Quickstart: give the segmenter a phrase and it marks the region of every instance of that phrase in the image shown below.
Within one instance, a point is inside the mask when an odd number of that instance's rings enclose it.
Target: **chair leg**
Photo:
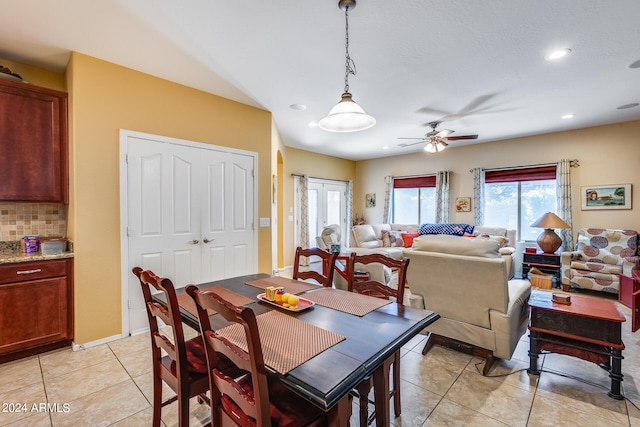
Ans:
[[[482,372],[483,376],[486,376],[497,359],[497,358],[494,357],[493,352],[489,352],[489,353],[485,355],[485,364]]]
[[[179,427],[189,427],[189,415],[190,417],[189,408],[189,398],[188,394],[184,394],[182,390],[178,390],[178,417]]]
[[[154,372],[153,385],[153,410],[152,427],[160,427],[161,423],[162,399],[162,381]]]
[[[437,335],[433,334],[434,333],[429,333],[427,340],[423,349],[422,352],[423,355],[426,355],[436,342],[437,340]]]

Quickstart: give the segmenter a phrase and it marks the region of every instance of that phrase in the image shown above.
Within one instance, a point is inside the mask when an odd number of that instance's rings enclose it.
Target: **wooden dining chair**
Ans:
[[[295,255],[293,277],[293,279],[313,279],[325,287],[332,287],[333,283],[334,267],[336,260],[338,256],[338,252],[329,252],[319,248],[314,248],[302,249],[301,247],[297,247]],[[305,271],[300,271],[300,256],[309,257],[315,256],[321,258],[322,266],[322,273],[313,270]]]
[[[153,414],[152,427],[160,427],[162,407],[178,400],[178,426],[189,426],[189,399],[195,396],[199,396],[199,401],[210,403],[206,393],[209,389],[206,358],[204,344],[201,335],[185,341],[178,304],[173,284],[170,279],[157,277],[151,270],[144,271],[139,267],[135,267],[132,272],[139,278],[146,306],[150,328],[153,370]],[[166,309],[160,304],[152,300],[151,287],[164,293],[167,303]],[[162,401],[162,385],[163,380],[177,395]],[[159,319],[172,329],[173,338],[166,336],[159,327]],[[166,352],[166,356],[162,356],[162,349]]]
[[[394,299],[398,304],[403,305],[404,293],[406,282],[406,273],[410,260],[406,258],[398,260],[377,253],[362,255],[351,253],[349,261],[350,265],[349,271],[348,290],[383,299]],[[385,386],[385,394],[388,388],[388,399],[393,398],[395,417],[400,416],[401,412],[400,381],[400,350],[398,350],[384,362],[375,375],[380,375],[383,381],[378,377],[377,387]],[[379,263],[397,273],[397,283],[396,287],[373,280],[355,280],[355,264],[370,264]],[[377,379],[370,376],[360,382],[355,388],[359,401],[360,412],[359,417],[361,427],[365,427],[373,421],[380,405],[388,403],[375,399],[374,404],[375,410],[370,416],[368,412],[369,394]],[[392,389],[387,386],[389,374],[392,367]],[[374,390],[375,395],[384,395],[377,389],[378,393]]]
[[[225,300],[213,291],[200,291],[196,286],[188,285],[185,290],[194,300],[197,308],[199,321],[205,344],[211,393],[211,418],[213,426],[284,426],[291,427],[314,426],[323,426],[327,424],[326,414],[320,409],[288,389],[280,382],[266,372],[255,313],[250,307],[242,306],[238,307]],[[214,310],[228,321],[241,324],[244,329],[248,351],[242,349],[212,330],[207,309]],[[232,377],[219,369],[217,360],[218,354],[224,354],[240,369]]]

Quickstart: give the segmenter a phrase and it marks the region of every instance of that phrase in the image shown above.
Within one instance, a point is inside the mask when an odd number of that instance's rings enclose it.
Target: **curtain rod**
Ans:
[[[557,166],[557,163],[544,163],[542,164],[525,165],[519,166],[503,167],[489,168],[483,170],[485,171],[505,170],[524,169],[534,167],[553,166]],[[570,162],[570,167],[579,167],[579,159],[571,159]],[[470,169],[469,172],[473,172],[473,169]]]
[[[312,179],[317,179],[330,181],[343,182],[347,183],[350,181],[348,180],[343,180],[335,179],[323,178],[319,177],[307,176],[307,178]],[[291,173],[291,175],[289,176],[296,177],[302,177],[306,175]]]

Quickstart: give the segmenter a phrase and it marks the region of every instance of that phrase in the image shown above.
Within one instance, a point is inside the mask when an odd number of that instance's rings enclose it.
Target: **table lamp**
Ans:
[[[544,253],[554,253],[561,246],[562,242],[561,238],[555,233],[553,229],[560,229],[571,228],[571,226],[569,225],[555,214],[550,212],[549,211],[529,226],[533,227],[546,229],[537,237],[537,244]]]

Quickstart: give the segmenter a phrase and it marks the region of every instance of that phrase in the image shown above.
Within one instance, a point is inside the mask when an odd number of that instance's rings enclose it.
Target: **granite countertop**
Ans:
[[[6,264],[27,262],[58,259],[71,258],[75,257],[73,251],[68,251],[60,253],[50,254],[42,254],[41,252],[25,254],[22,250],[20,241],[12,242],[4,242],[0,242],[0,264]]]

